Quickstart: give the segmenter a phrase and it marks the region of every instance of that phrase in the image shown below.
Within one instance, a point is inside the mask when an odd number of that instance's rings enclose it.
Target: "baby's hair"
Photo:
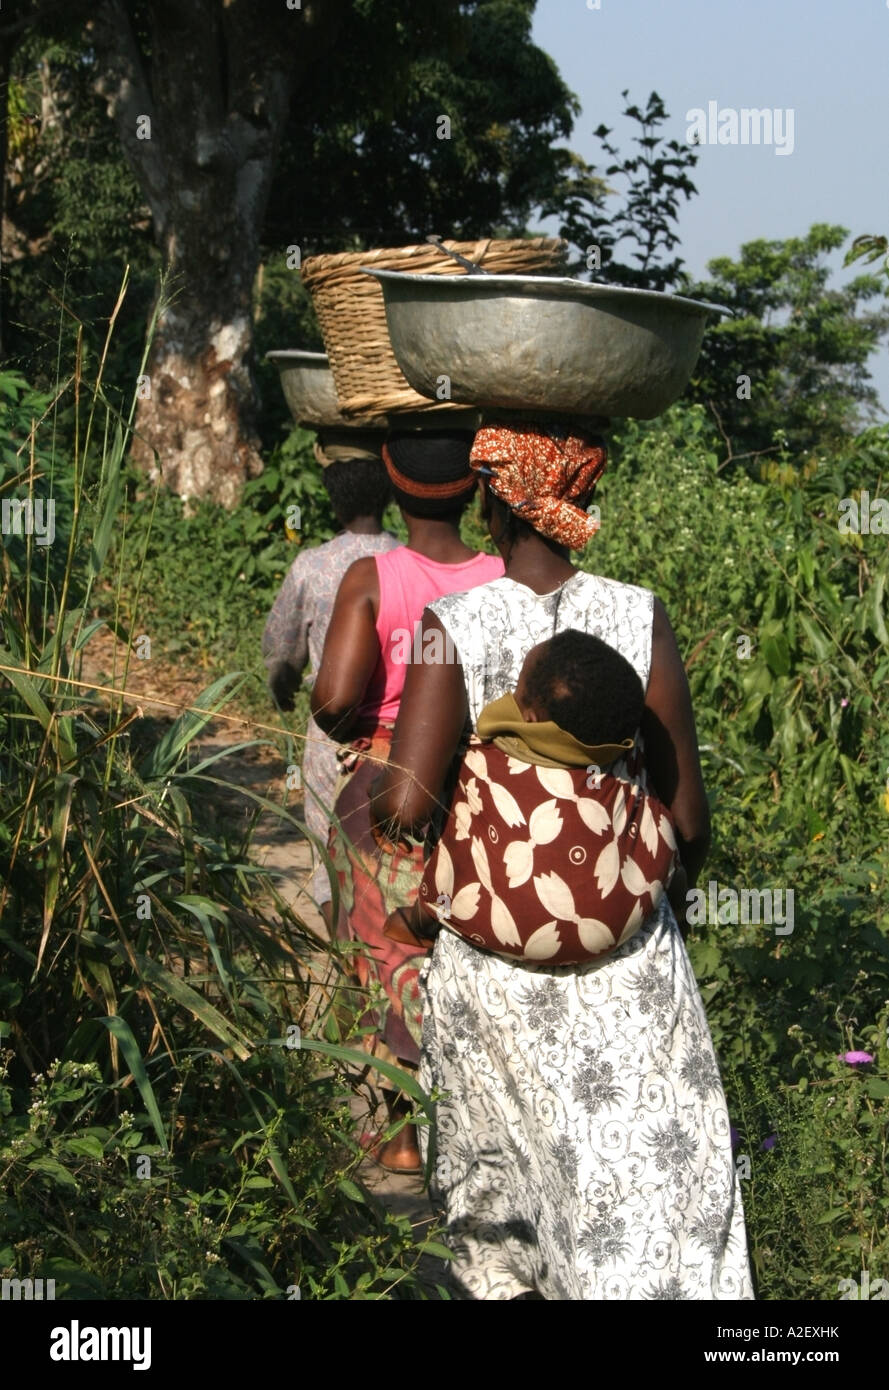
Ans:
[[[631,665],[621,654],[597,637],[574,629],[568,629],[555,635],[545,644],[526,681],[525,697],[562,728],[586,745],[617,744],[635,735],[642,716],[644,693],[640,679]]]

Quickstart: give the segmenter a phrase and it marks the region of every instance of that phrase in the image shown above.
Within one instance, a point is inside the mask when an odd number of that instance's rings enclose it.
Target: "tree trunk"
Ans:
[[[238,181],[223,171],[215,177],[207,174],[181,180],[170,203],[164,242],[165,258],[171,272],[167,295],[163,297],[145,379],[141,381],[132,458],[183,498],[207,497],[233,507],[245,480],[263,470],[254,429],[254,389],[250,364],[252,345],[251,291],[259,254],[254,200],[237,187]]]
[[[259,259],[261,231],[279,143],[295,83],[322,59],[348,10],[348,0],[307,0],[298,8],[240,0],[151,0],[146,12],[150,30],[144,50],[124,0],[103,0],[92,31],[104,70],[98,87],[117,123],[124,150],[151,209],[155,234],[171,276],[164,296],[145,380],[141,382],[133,456],[182,497],[208,497],[233,506],[245,480],[263,469],[254,430],[254,391],[251,369],[253,283]]]

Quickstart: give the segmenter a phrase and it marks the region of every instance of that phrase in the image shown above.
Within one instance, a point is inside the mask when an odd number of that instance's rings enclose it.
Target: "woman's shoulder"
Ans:
[[[381,553],[387,553],[401,543],[387,532],[372,535],[342,531],[325,541],[301,548],[289,569],[294,575],[311,576],[339,568],[340,574],[354,562],[366,557],[372,558]]]
[[[396,537],[385,531],[371,534],[345,531],[338,534],[317,549],[330,555],[351,555],[357,558],[391,553],[392,550],[400,548],[402,544]]]
[[[500,575],[483,584],[439,599],[432,606],[440,616],[443,608],[456,612],[477,613],[494,606],[507,607],[545,605],[553,594],[538,594],[527,586]],[[569,593],[577,601],[594,600],[607,595],[614,599],[622,599],[629,604],[643,603],[650,608],[656,598],[653,592],[645,587],[578,570],[563,587],[562,593]]]
[[[450,616],[472,618],[491,607],[504,606],[508,603],[508,591],[515,586],[501,574],[471,588],[440,597],[429,604],[429,608],[443,621]],[[495,557],[483,557],[490,560]]]
[[[608,593],[616,597],[622,596],[629,600],[645,600],[650,606],[656,597],[652,591],[646,587],[621,581],[602,575],[578,570],[571,582],[575,585],[578,592],[593,594]]]
[[[600,575],[579,572],[575,577],[578,582],[571,595],[577,625],[596,632],[621,650],[626,647],[635,649],[646,668],[646,673],[657,599],[653,591],[640,585],[626,583]]]

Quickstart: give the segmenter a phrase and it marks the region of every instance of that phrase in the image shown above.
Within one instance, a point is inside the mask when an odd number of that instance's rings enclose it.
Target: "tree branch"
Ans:
[[[115,120],[125,156],[150,206],[158,239],[162,238],[168,201],[168,183],[154,104],[141,53],[126,7],[121,0],[103,0],[96,19],[87,26],[101,55],[104,70],[95,82],[95,90],[107,103],[109,117]],[[138,139],[137,119],[147,114],[152,122],[150,139]]]
[[[730,439],[725,430],[719,413],[713,401],[708,398],[707,404],[714,416],[720,433],[728,451],[726,458],[717,465],[716,473],[720,472],[731,463],[744,459],[753,458],[772,453],[773,449],[769,448],[753,451],[749,451],[739,454],[735,454]]]

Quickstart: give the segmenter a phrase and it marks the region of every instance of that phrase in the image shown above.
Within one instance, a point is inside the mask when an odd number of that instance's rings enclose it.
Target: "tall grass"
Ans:
[[[136,395],[124,412],[106,394],[102,382],[126,288],[125,276],[99,360],[87,363],[79,330],[74,365],[47,398],[10,372],[0,376],[3,498],[54,506],[55,536],[48,545],[25,522],[22,534],[4,534],[0,663],[0,1117],[0,1273],[56,1279],[57,1296],[116,1298],[418,1298],[429,1293],[417,1270],[422,1253],[445,1254],[377,1204],[355,1176],[362,1153],[354,1140],[350,1105],[369,1068],[359,1024],[342,1020],[348,978],[342,950],[319,939],[283,898],[274,876],[259,870],[250,852],[257,815],[272,812],[299,837],[305,827],[286,805],[252,792],[256,812],[245,829],[221,821],[213,809],[229,788],[217,765],[221,757],[260,746],[249,738],[195,759],[193,743],[239,694],[242,672],[216,678],[162,734],[123,694],[141,607],[121,605],[121,573],[139,573],[143,556],[129,554],[123,467],[135,419]],[[83,655],[103,626],[123,641],[126,655],[105,693],[83,680]],[[413,1096],[427,1120],[430,1104],[411,1078],[380,1062],[378,1069]],[[105,570],[113,539],[117,571]]]

